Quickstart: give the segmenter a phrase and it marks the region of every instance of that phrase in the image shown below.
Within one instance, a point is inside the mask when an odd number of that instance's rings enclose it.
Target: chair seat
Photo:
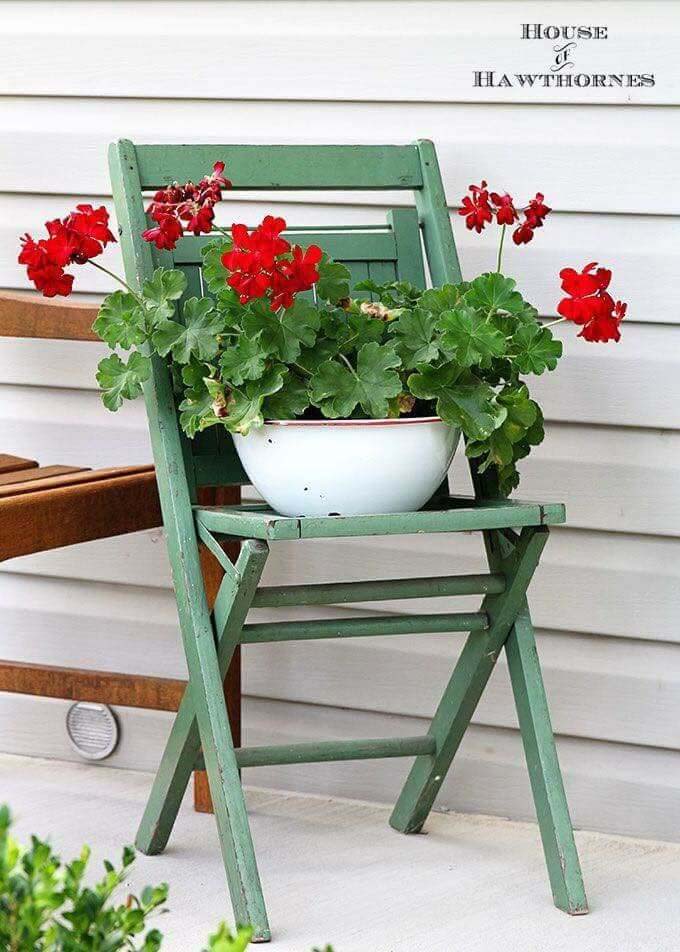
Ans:
[[[514,500],[476,500],[471,497],[451,496],[437,502],[436,507],[429,507],[417,512],[347,516],[297,517],[282,516],[269,508],[266,503],[229,506],[194,506],[195,518],[210,532],[239,537],[273,541],[333,537],[450,532],[562,524],[565,520],[565,506],[559,502],[547,504]]]

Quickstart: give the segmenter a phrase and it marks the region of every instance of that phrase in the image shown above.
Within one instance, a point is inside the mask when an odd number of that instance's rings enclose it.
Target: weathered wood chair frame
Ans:
[[[180,432],[168,368],[157,358],[145,393],[160,496],[190,681],[164,753],[138,834],[137,846],[148,855],[164,850],[192,770],[205,764],[236,921],[253,925],[257,941],[271,938],[238,771],[251,766],[404,756],[416,758],[389,821],[397,831],[417,833],[424,824],[500,652],[505,647],[555,905],[573,915],[588,911],[525,593],[553,523],[564,522],[564,506],[501,500],[490,479],[474,473],[475,499],[444,496],[419,513],[349,517],[294,518],[279,516],[264,505],[202,506],[196,503],[197,488],[206,483],[247,482],[227,433],[210,430],[190,443]],[[216,159],[224,160],[236,188],[252,190],[409,190],[415,194],[415,207],[391,210],[385,225],[291,230],[288,237],[303,243],[319,242],[335,258],[348,264],[355,281],[367,275],[377,280],[403,279],[425,286],[421,233],[433,285],[461,280],[456,250],[434,146],[427,140],[404,146],[206,146],[138,145],[122,140],[110,147],[110,166],[127,280],[138,288],[157,265],[181,267],[187,275],[190,294],[201,294],[200,251],[204,238],[183,238],[174,253],[157,253],[139,237],[146,225],[142,193],[175,181],[198,180]],[[270,747],[234,748],[221,687],[224,675],[236,646],[276,641],[453,631],[470,632],[427,734],[423,736],[309,743]],[[481,530],[491,571],[484,575],[268,587],[258,586],[271,543],[281,540]],[[276,607],[469,594],[484,595],[479,612],[387,616],[378,618],[244,624],[250,606]],[[226,574],[210,614],[200,573],[199,542],[203,542],[221,562]],[[221,542],[236,538],[244,540],[235,564],[225,556]]]

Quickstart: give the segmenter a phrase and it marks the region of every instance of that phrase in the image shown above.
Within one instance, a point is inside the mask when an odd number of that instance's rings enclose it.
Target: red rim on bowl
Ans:
[[[441,422],[441,418],[436,417],[408,418],[337,420],[265,420],[265,425],[284,426],[296,426],[305,427],[328,426],[350,427],[357,426],[384,426]]]

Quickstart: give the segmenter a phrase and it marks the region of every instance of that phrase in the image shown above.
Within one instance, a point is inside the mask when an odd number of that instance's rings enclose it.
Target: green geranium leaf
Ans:
[[[495,400],[495,394],[492,388],[469,372],[462,372],[455,364],[447,364],[438,368],[422,365],[416,374],[412,374],[408,379],[408,385],[411,392],[417,398],[427,400],[436,400],[437,414],[446,422],[460,427],[466,436],[472,439],[483,439],[493,432],[504,418],[507,412],[504,408],[499,408]]]
[[[119,346],[127,350],[145,341],[144,312],[134,295],[128,292],[117,290],[106,297],[101,306],[96,320],[93,325],[93,330],[112,348]]]
[[[222,385],[213,376],[216,368],[192,358],[189,363],[182,367],[181,375],[184,386],[183,399],[179,406],[180,416],[180,424],[185,433],[191,438],[198,432],[220,421],[214,410],[215,405],[227,406]]]
[[[209,377],[214,373],[214,369],[211,365],[192,358],[190,362],[178,369],[182,382],[186,388],[200,388],[204,387],[204,380]]]
[[[319,312],[312,304],[298,297],[292,307],[287,309],[281,317],[271,311],[265,301],[259,300],[253,303],[244,316],[243,325],[246,335],[250,337],[260,336],[262,348],[267,355],[272,355],[287,363],[294,362],[300,353],[301,346],[311,347],[315,342],[320,323]]]
[[[132,353],[125,364],[118,355],[113,355],[103,359],[99,364],[96,379],[102,391],[102,400],[107,409],[115,411],[120,407],[125,399],[134,399],[142,393],[142,385],[149,377],[151,370],[151,360],[137,351]]]
[[[523,384],[515,386],[508,386],[499,394],[498,399],[499,404],[507,409],[507,415],[503,425],[506,434],[511,443],[516,443],[524,438],[536,421],[540,412],[537,404],[530,398],[528,388]]]
[[[213,410],[213,397],[205,386],[203,389],[193,388],[185,393],[185,397],[179,406],[180,416],[179,414],[180,424],[187,437],[193,438],[199,432],[219,421]]]
[[[462,367],[471,367],[479,364],[488,365],[492,359],[503,355],[506,347],[506,338],[485,316],[467,306],[461,306],[456,310],[442,312],[439,318],[438,325],[442,332],[442,344],[447,353]]]
[[[456,309],[469,286],[465,282],[458,285],[448,284],[436,289],[430,289],[423,293],[417,305],[423,310],[431,313],[440,316],[443,312]]]
[[[515,363],[520,373],[525,374],[533,373],[539,375],[546,370],[554,370],[559,359],[562,355],[562,343],[554,338],[550,330],[537,324],[522,324],[512,337],[511,346],[515,354]]]
[[[175,302],[186,292],[187,282],[186,277],[182,271],[159,268],[154,271],[153,277],[145,282],[142,289],[142,294],[147,305],[154,315],[156,321],[174,316]]]
[[[465,450],[469,457],[479,459],[478,470],[482,473],[492,466],[496,469],[500,492],[507,495],[515,488],[519,481],[516,463],[529,454],[531,446],[539,444],[544,438],[543,419],[539,406],[530,398],[527,387],[523,384],[506,386],[498,396],[498,404],[505,409],[505,417],[498,428],[485,439],[469,442]]]
[[[275,393],[265,398],[262,407],[262,412],[265,419],[294,419],[301,416],[310,405],[308,384],[294,373],[287,371],[284,375],[283,387]]]
[[[437,327],[437,315],[431,311],[425,310],[418,307],[413,310],[404,310],[396,321],[390,324],[390,332],[396,336],[398,349],[405,369],[411,369],[422,363],[430,363],[438,358],[440,350],[438,342],[435,338]]]
[[[331,259],[325,254],[318,265],[319,279],[316,285],[316,293],[318,298],[333,304],[349,297],[350,289],[350,273],[346,266]]]
[[[487,313],[497,310],[503,310],[512,313],[520,313],[525,307],[525,303],[521,295],[515,290],[516,282],[496,272],[482,274],[471,283],[465,295],[464,302],[470,307],[479,309]]]
[[[340,308],[322,314],[321,332],[320,337],[333,339],[337,343],[336,352],[341,352],[347,354],[357,351],[366,343],[382,341],[386,333],[387,326],[386,322],[363,313],[359,310],[346,312]]]
[[[357,282],[354,287],[354,291],[366,291],[381,303],[385,304],[389,309],[403,307],[412,308],[417,304],[423,292],[410,283],[405,281],[390,282],[385,284],[379,284],[370,279]]]
[[[230,240],[225,238],[220,238],[205,245],[201,251],[203,262],[202,274],[204,283],[212,294],[218,295],[225,287],[229,273],[221,261],[222,255],[231,250],[232,244]]]
[[[285,369],[279,366],[268,371],[260,379],[246,382],[243,387],[234,389],[228,402],[228,415],[223,421],[231,431],[246,435],[253,428],[262,426],[264,422],[264,416],[262,410],[264,399],[280,390],[283,386]]]
[[[321,334],[315,343],[312,347],[302,347],[296,363],[311,374],[316,372],[321,364],[337,354],[339,350],[338,344],[333,340],[324,339]]]
[[[166,356],[170,351],[174,361],[183,364],[188,363],[192,356],[200,360],[208,360],[216,355],[218,350],[218,336],[224,326],[221,316],[215,311],[212,301],[207,298],[192,298],[185,302],[183,310],[183,324],[173,321],[164,321],[153,334],[153,343],[160,356]]]
[[[260,334],[253,337],[240,336],[233,346],[223,352],[221,359],[221,366],[224,378],[232,384],[238,386],[246,380],[257,379],[264,371],[266,365],[267,355],[260,342]]]
[[[334,360],[329,360],[321,365],[311,381],[311,402],[320,408],[324,416],[331,418],[349,417],[358,404],[369,417],[383,418],[388,415],[389,399],[398,395],[402,388],[399,376],[393,369],[400,366],[400,358],[392,346],[370,342],[362,346],[358,353],[356,371]]]

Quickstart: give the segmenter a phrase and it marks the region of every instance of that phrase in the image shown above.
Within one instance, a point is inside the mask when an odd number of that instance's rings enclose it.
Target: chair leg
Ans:
[[[572,916],[588,913],[587,901],[552,730],[548,706],[528,607],[524,605],[506,641],[506,653],[539,826],[555,905]]]
[[[190,688],[186,691],[172,729],[138,834],[137,844],[143,852],[160,852],[166,844],[201,747],[208,777],[234,913],[238,924],[250,924],[254,930],[253,941],[269,941],[270,934],[228,719],[222,684],[269,551],[261,542],[246,541],[235,567],[237,582],[235,586],[226,578],[217,600],[214,613],[219,632],[217,646],[214,638],[203,638],[201,632],[185,640]]]
[[[547,538],[547,528],[525,528],[515,546],[509,544],[500,533],[490,533],[488,542],[498,569],[506,575],[507,583],[505,593],[486,597],[481,608],[489,614],[490,626],[486,632],[474,632],[469,636],[428,731],[436,739],[436,754],[417,756],[390,818],[390,825],[400,832],[409,833],[420,832],[448,771],[519,609],[525,599],[526,591]]]
[[[156,855],[163,852],[167,844],[190,778],[200,751],[200,738],[192,701],[188,689],[184,694],[170,733],[138,830],[135,842],[136,847],[145,855]]]

